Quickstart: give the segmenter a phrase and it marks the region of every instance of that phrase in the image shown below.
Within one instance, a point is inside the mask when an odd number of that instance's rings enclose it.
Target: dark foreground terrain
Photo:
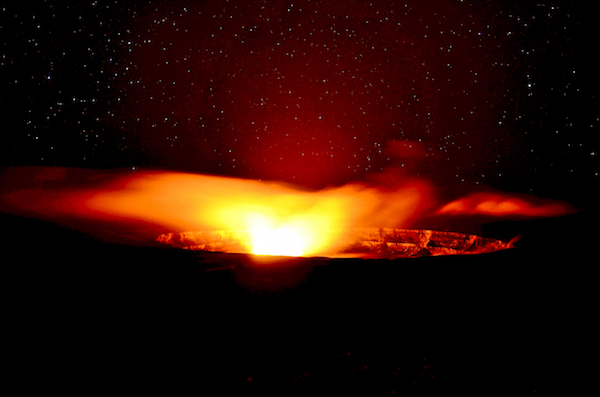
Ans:
[[[23,392],[56,391],[62,394],[86,394],[93,391],[115,392],[162,391],[172,394],[184,389],[209,395],[248,392],[281,395],[352,392],[359,395],[560,395],[566,392],[574,395],[596,376],[597,353],[595,349],[597,306],[596,274],[597,218],[586,212],[563,218],[495,224],[489,227],[490,237],[507,238],[522,232],[524,238],[514,250],[474,256],[438,257],[388,261],[309,259],[256,260],[244,255],[202,254],[158,246],[145,247],[108,243],[49,222],[2,214],[4,232],[2,270],[5,296],[3,354],[10,368],[8,376]]]

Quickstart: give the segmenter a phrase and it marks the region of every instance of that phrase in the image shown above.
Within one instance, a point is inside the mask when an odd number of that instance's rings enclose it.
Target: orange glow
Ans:
[[[422,219],[433,219],[430,212],[435,204],[433,189],[426,181],[414,179],[398,180],[382,173],[376,185],[353,183],[316,191],[303,190],[286,184],[184,173],[157,171],[100,171],[51,167],[28,167],[5,170],[0,177],[0,211],[48,219],[119,241],[125,236],[136,244],[152,243],[157,240],[174,245],[209,251],[232,252],[285,256],[335,256],[360,240],[355,247],[376,246],[383,252],[413,250],[387,232],[385,240],[377,233],[389,229],[407,228]],[[475,193],[440,207],[435,215],[485,215],[508,218],[518,216],[540,217],[562,215],[572,210],[564,203],[502,193]],[[414,250],[432,250],[418,242],[414,242]],[[374,230],[360,234],[356,236],[356,229]]]
[[[457,255],[468,255],[492,252],[512,248],[512,243],[470,234],[419,229],[365,228],[342,230],[337,235],[339,243],[335,252],[331,251],[329,257],[346,258],[387,259],[412,258],[423,256]],[[305,241],[302,235],[296,235],[293,229],[280,230],[274,229],[264,229],[259,237],[264,237],[264,247],[253,246],[253,231],[237,231],[233,230],[209,232],[204,231],[160,234],[156,241],[176,247],[191,250],[211,252],[238,253],[251,253],[262,255],[301,256],[301,248]]]
[[[111,172],[57,168],[31,168],[18,170],[12,189],[3,193],[3,202],[8,205],[9,212],[22,211],[56,219],[67,217],[79,219],[78,228],[91,219],[105,222],[154,225],[163,232],[244,230],[248,233],[244,250],[263,255],[311,256],[328,254],[341,244],[339,230],[357,227],[407,227],[412,218],[417,217],[431,207],[428,183],[416,180],[408,180],[393,187],[387,186],[385,191],[375,186],[357,183],[315,191],[304,190],[280,183],[163,171]]]
[[[505,193],[474,193],[467,196],[449,203],[441,207],[436,214],[484,215],[499,217],[515,216],[532,217],[546,217],[564,215],[573,211],[571,207],[565,203],[549,200],[544,200],[531,197],[526,197],[515,195],[509,195]]]
[[[405,223],[421,206],[424,201],[418,185],[406,186],[385,194],[372,187],[355,184],[313,192],[302,191],[286,185],[238,179],[178,173],[141,173],[127,180],[118,189],[101,191],[86,201],[86,206],[91,210],[122,217],[134,218],[163,225],[174,230],[248,230],[254,254],[299,256],[306,255],[322,255],[335,248],[338,236],[335,230],[358,225],[371,226],[397,226]]]

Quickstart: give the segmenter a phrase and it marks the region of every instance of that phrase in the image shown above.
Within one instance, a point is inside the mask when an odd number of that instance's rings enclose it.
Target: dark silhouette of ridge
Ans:
[[[587,254],[598,236],[586,231],[595,218],[588,213],[553,219],[492,224],[487,228],[491,237],[520,233],[524,236],[514,249],[489,254],[392,260],[276,258],[265,264],[245,255],[194,252],[160,246],[138,246],[109,243],[50,222],[2,214],[5,232],[3,270],[8,296],[7,323],[9,355],[13,376],[32,389],[91,390],[112,390],[122,383],[127,390],[191,388],[196,391],[251,392],[270,394],[359,391],[381,394],[433,395],[457,390],[466,395],[529,395],[534,391],[577,390],[590,370],[585,360],[592,355],[593,279],[594,261]]]

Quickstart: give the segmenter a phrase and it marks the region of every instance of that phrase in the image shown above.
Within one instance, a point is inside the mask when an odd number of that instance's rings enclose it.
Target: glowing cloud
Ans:
[[[423,219],[433,219],[431,215],[435,202],[432,185],[422,180],[410,179],[398,180],[383,174],[371,184],[354,183],[316,191],[308,191],[279,183],[163,171],[99,171],[75,169],[30,167],[13,169],[3,172],[0,188],[0,211],[48,219],[84,230],[108,228],[113,236],[129,226],[128,233],[142,242],[155,241],[159,233],[173,232],[163,238],[171,244],[173,238],[194,240],[195,236],[184,232],[208,232],[201,240],[184,245],[197,246],[202,244],[217,252],[226,240],[236,240],[231,252],[250,252],[262,255],[310,256],[332,254],[348,243],[347,231],[360,228],[376,230],[406,228]],[[564,203],[505,193],[474,193],[444,205],[434,212],[434,216],[479,215],[508,218],[559,216],[573,211]]]
[[[563,215],[573,211],[571,207],[564,203],[555,201],[515,195],[511,195],[504,193],[474,193],[467,196],[451,202],[438,209],[437,214],[470,215],[483,215],[499,217],[515,216],[526,217],[547,217]]]
[[[255,253],[260,254],[311,255],[325,253],[335,248],[339,236],[335,230],[359,227],[407,227],[411,219],[431,208],[429,186],[422,181],[408,180],[402,185],[388,186],[386,190],[365,184],[352,184],[316,191],[301,190],[285,184],[193,174],[157,171],[108,173],[104,172],[46,168],[42,169],[31,168],[14,170],[11,186],[3,195],[4,210],[60,220],[66,217],[78,219],[80,227],[92,219],[108,222],[132,223],[141,222],[175,232],[191,231],[244,230],[252,231],[249,239]]]

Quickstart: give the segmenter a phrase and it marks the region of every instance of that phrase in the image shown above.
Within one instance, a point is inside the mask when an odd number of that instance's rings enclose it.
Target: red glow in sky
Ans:
[[[122,61],[129,65],[117,83],[123,94],[115,120],[124,134],[135,137],[157,165],[257,179],[279,180],[312,188],[343,184],[398,164],[387,152],[388,146],[399,149],[394,142],[414,142],[422,150],[417,157],[403,149],[402,165],[442,173],[448,170],[447,161],[466,170],[485,152],[503,152],[511,142],[494,139],[499,133],[506,137],[494,119],[504,99],[493,91],[504,87],[506,72],[499,66],[490,73],[490,53],[496,63],[503,60],[510,48],[505,35],[491,35],[490,10],[478,9],[456,2],[413,1],[400,3],[332,0],[323,2],[289,2],[232,1],[180,7],[168,2],[145,7],[131,24],[130,43]]]

